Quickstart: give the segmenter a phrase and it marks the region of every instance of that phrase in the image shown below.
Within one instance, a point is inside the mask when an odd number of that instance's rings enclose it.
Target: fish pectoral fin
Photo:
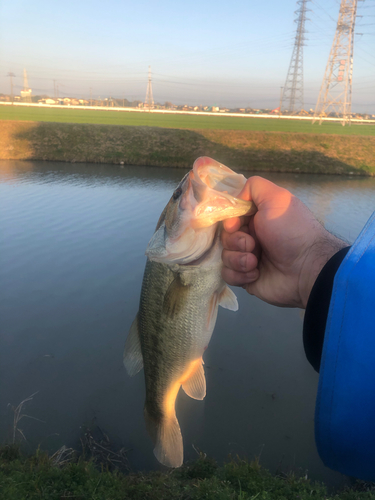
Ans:
[[[127,373],[131,376],[133,376],[140,371],[143,367],[143,360],[139,335],[138,324],[138,314],[137,314],[131,326],[125,345],[123,360]]]
[[[219,305],[224,308],[234,311],[237,311],[239,307],[238,308],[238,303],[237,298],[234,292],[227,286],[226,285],[224,289],[223,290],[219,295]]]
[[[199,400],[203,400],[206,394],[206,382],[202,358],[197,363],[196,367],[188,379],[182,383],[182,387],[185,393],[191,398]]]
[[[168,467],[176,468],[181,466],[183,462],[183,444],[180,426],[174,413],[166,416],[157,422],[151,417],[146,408],[144,412],[147,429],[155,444],[154,453],[155,456],[159,462]]]
[[[170,284],[164,298],[163,305],[163,312],[168,316],[172,318],[180,312],[185,305],[187,296],[191,287],[188,285],[184,285],[181,280],[180,276],[177,274],[176,278]]]

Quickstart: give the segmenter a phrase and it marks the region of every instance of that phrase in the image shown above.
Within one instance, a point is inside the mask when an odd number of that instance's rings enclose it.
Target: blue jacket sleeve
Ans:
[[[320,368],[320,374],[315,417],[315,434],[318,451],[325,465],[342,473],[368,481],[375,481],[375,212],[342,261],[334,278],[332,291],[325,331]]]

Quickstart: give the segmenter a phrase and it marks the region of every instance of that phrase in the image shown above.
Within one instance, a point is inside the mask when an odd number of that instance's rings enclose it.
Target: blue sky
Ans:
[[[239,107],[277,107],[279,102],[280,88],[284,84],[292,52],[296,25],[295,20],[296,0],[258,0],[226,2],[207,0],[194,1],[144,0],[133,2],[110,0],[103,2],[85,0],[58,2],[11,0],[1,0],[0,9],[0,92],[10,93],[8,72],[14,72],[15,93],[23,87],[23,68],[27,70],[29,82],[34,94],[53,94],[54,79],[61,95],[88,97],[91,89],[94,97],[114,97],[145,100],[148,66],[152,68],[154,101]],[[309,1],[306,46],[304,50],[304,69],[305,109],[315,106],[336,27],[340,0]],[[353,106],[354,111],[375,113],[375,0],[366,0],[358,5],[357,32],[354,51]]]

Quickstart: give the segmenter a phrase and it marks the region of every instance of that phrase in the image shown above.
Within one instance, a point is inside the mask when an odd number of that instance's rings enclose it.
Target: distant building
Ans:
[[[52,105],[57,103],[54,99],[48,98],[44,98],[37,101],[39,102],[37,103],[44,104]]]

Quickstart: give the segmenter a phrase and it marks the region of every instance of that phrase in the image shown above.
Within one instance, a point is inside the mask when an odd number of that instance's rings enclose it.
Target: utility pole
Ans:
[[[284,89],[282,101],[287,108],[290,114],[294,114],[303,109],[303,49],[306,30],[305,31],[306,13],[311,9],[307,9],[306,5],[309,0],[298,0],[297,3],[299,6],[295,12],[297,16],[294,22],[297,24],[294,46],[290,63]]]
[[[90,106],[92,106],[92,89],[90,86]]]
[[[54,99],[58,98],[57,97],[56,92],[56,81],[54,78],[53,82],[54,86]]]
[[[8,72],[8,75],[6,76],[10,77],[11,96],[11,101],[13,106],[13,82],[12,78],[15,77],[15,74],[11,72]]]
[[[313,124],[318,118],[320,125],[324,117],[327,117],[330,112],[342,117],[342,126],[351,122],[352,75],[353,71],[353,60],[354,34],[357,6],[357,0],[341,0],[338,20],[335,35],[328,60],[313,119]]]
[[[148,107],[149,110],[153,109],[154,105],[153,95],[152,90],[151,68],[151,66],[149,66],[148,77],[148,83],[147,87],[145,103],[145,107]]]

